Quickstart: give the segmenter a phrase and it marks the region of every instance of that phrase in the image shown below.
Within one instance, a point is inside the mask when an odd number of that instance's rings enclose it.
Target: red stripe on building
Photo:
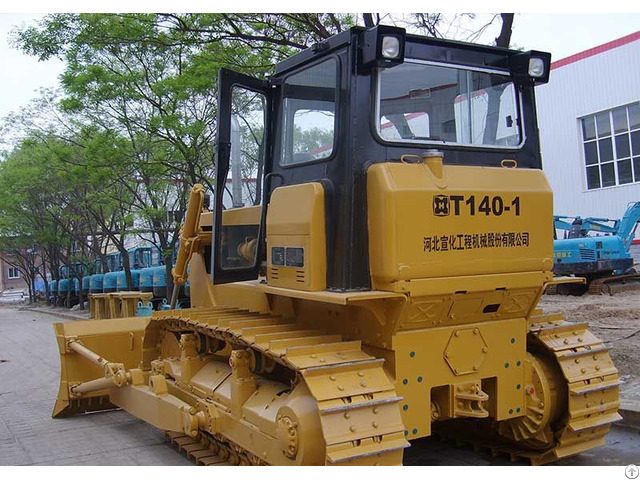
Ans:
[[[410,120],[421,116],[426,115],[426,112],[413,112],[415,113],[405,114],[405,118],[406,120]],[[394,124],[390,121],[383,124],[382,123],[380,128],[383,129],[391,128]]]
[[[573,55],[551,63],[551,70],[588,58],[607,51],[630,43],[640,39],[640,31],[628,35],[620,38]]]

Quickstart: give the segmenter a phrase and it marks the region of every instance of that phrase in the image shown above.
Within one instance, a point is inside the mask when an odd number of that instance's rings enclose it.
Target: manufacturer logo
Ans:
[[[449,196],[445,195],[435,195],[433,199],[433,212],[435,216],[449,216]]]
[[[452,216],[468,215],[473,216],[477,215],[494,216],[499,216],[510,213],[516,216],[520,216],[520,197],[516,195],[510,203],[501,196],[492,196],[486,195],[482,196],[470,195],[434,195],[433,200],[433,212],[435,216]]]

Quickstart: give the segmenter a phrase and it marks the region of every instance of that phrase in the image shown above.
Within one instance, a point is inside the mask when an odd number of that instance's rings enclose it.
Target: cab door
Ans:
[[[271,88],[268,82],[222,68],[218,78],[218,104],[216,158],[216,182],[211,268],[213,283],[218,284],[257,279],[261,260],[264,256],[264,222],[265,214],[263,205],[265,168],[269,163],[272,102]]]

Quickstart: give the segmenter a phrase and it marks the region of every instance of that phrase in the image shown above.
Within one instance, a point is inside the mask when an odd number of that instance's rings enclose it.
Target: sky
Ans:
[[[533,49],[551,52],[553,61],[560,59],[640,30],[640,13],[610,14],[599,13],[583,14],[536,14],[516,14],[513,27],[512,46],[526,50]],[[14,28],[34,24],[38,19],[42,18],[42,14],[0,13],[0,59],[3,72],[0,78],[0,119],[12,111],[17,111],[35,97],[39,88],[55,88],[58,84],[58,78],[64,68],[64,63],[57,59],[40,62],[35,58],[22,53],[9,45],[9,33]],[[458,27],[451,30],[448,35],[460,40],[465,40],[465,28],[484,25],[491,18],[491,14],[478,14],[473,24],[465,20],[457,23]],[[498,35],[501,21],[497,19],[491,26],[486,29],[478,41],[489,44]],[[445,14],[451,17],[455,14]]]
[[[58,77],[64,69],[64,62],[55,59],[40,63],[36,58],[23,54],[9,45],[9,32],[15,27],[28,26],[42,16],[33,14],[0,14],[0,62],[3,72],[0,78],[0,120],[12,111],[15,111],[28,104],[31,99],[37,96],[37,90],[41,88],[55,88],[58,84]]]

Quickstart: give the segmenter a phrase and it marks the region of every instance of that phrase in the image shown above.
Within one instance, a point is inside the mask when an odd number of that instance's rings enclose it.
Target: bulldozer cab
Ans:
[[[366,185],[368,167],[375,163],[416,161],[426,149],[438,149],[444,155],[444,165],[501,166],[506,161],[521,168],[541,169],[533,86],[548,81],[550,55],[542,52],[522,52],[410,35],[400,28],[380,26],[367,30],[356,27],[316,45],[277,65],[274,76],[264,81],[224,69],[219,74],[219,105],[214,236],[211,263],[214,284],[257,278],[261,264],[283,261],[302,261],[303,251],[276,250],[268,252],[265,240],[267,211],[258,205],[268,205],[275,189],[313,182],[322,185],[327,252],[326,288],[347,291],[371,289]],[[243,244],[253,241],[255,254],[244,258],[241,254]],[[246,207],[252,207],[254,223],[246,222]]]

